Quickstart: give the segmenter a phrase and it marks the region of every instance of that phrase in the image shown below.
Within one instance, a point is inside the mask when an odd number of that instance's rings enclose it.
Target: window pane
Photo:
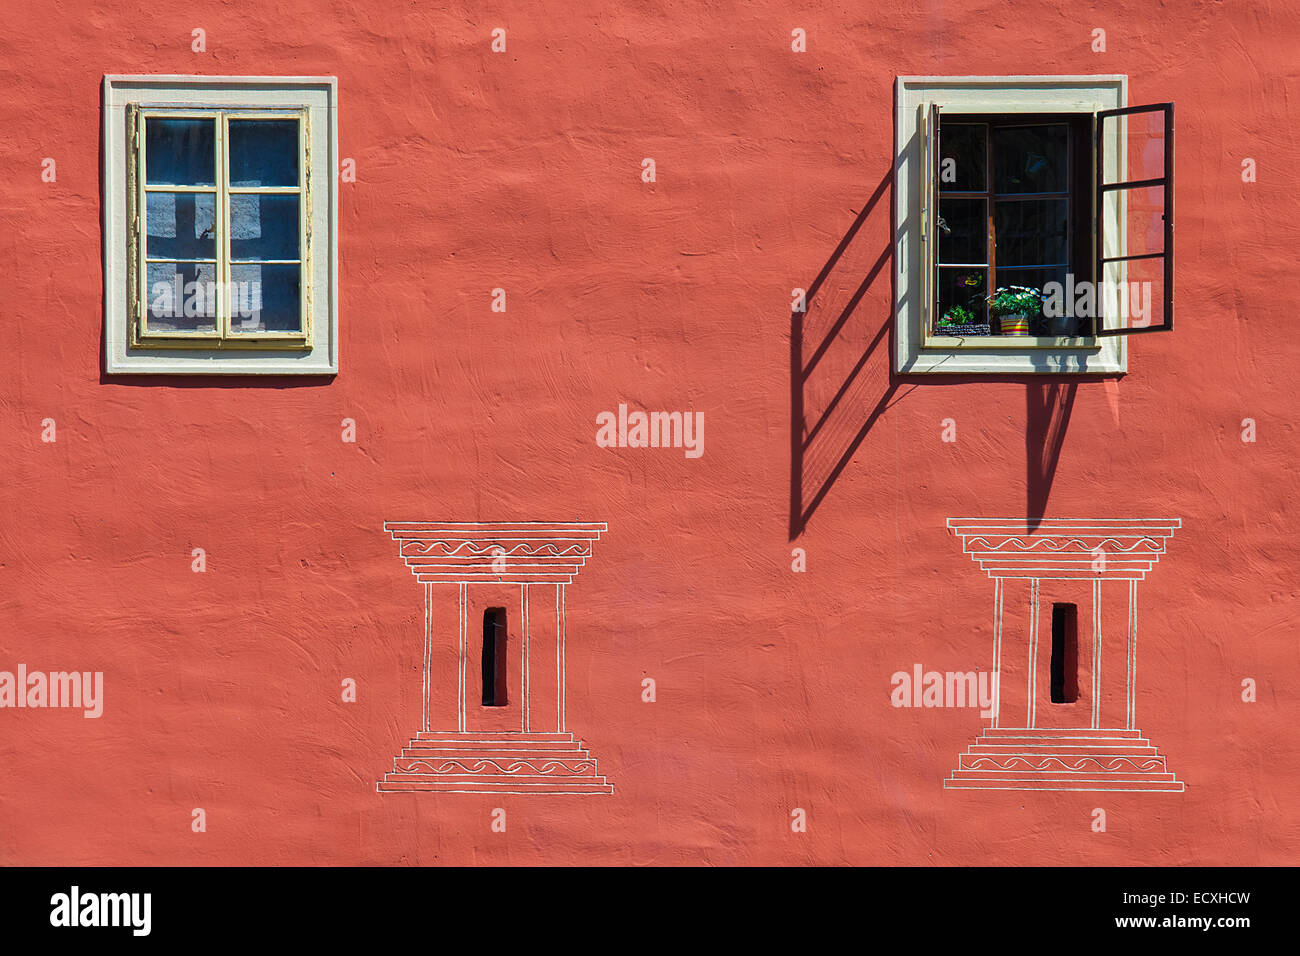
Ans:
[[[231,223],[230,249],[233,260],[299,259],[299,195],[232,194],[229,203]]]
[[[1103,329],[1129,328],[1142,328],[1162,325],[1166,319],[1164,308],[1165,287],[1164,282],[1164,259],[1157,258],[1136,260],[1126,263],[1110,263],[1103,269],[1105,278],[1100,291],[1100,324]]]
[[[982,124],[968,124],[941,122],[939,186],[940,190],[961,191],[985,191],[987,187],[986,175],[987,157],[987,126]]]
[[[185,332],[216,331],[217,291],[214,264],[187,262],[147,263],[145,301],[147,330],[152,332],[167,331]]]
[[[1021,287],[1033,289],[1044,293],[1044,306],[1029,316],[1029,334],[1038,336],[1051,335],[1071,335],[1088,324],[1086,318],[1070,315],[1075,309],[1065,306],[1072,292],[1080,292],[1071,283],[1065,266],[1043,269],[1007,268],[999,265],[997,272],[998,288]],[[1061,312],[1059,316],[1048,317],[1048,311]],[[1049,283],[1059,284],[1053,288]]]
[[[301,331],[301,265],[277,265],[245,264],[231,266],[231,329],[233,333],[268,331]]]
[[[237,187],[274,186],[299,186],[298,120],[231,120],[229,123],[230,184]]]
[[[994,130],[995,191],[1000,194],[1044,192],[1065,192],[1068,187],[1068,127],[1062,124],[1000,128]]]
[[[1018,266],[1044,266],[1068,263],[1067,199],[1052,200],[1026,200],[995,203],[996,264],[1000,272],[1003,268]]]
[[[1164,252],[1165,189],[1160,186],[1112,191],[1123,199],[1126,221],[1127,255],[1143,255]]]
[[[940,197],[940,221],[937,225],[939,263],[986,264],[988,246],[987,199],[953,199]]]
[[[215,193],[183,193],[149,192],[146,196],[146,256],[150,258],[185,259],[215,259]]]
[[[938,307],[937,316],[942,317],[946,315],[955,318],[950,311],[956,306],[960,306],[970,312],[976,324],[988,322],[985,296],[987,289],[987,269],[969,269],[939,268],[937,272]]]
[[[178,119],[146,117],[146,184],[151,185],[214,185],[215,119]]]

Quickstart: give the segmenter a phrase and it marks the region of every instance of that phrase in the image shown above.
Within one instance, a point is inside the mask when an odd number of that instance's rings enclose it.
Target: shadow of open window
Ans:
[[[896,394],[903,383],[893,371],[894,250],[895,242],[891,196],[894,177],[891,171],[882,179],[803,296],[803,312],[796,305],[790,317],[791,445],[789,539],[799,537],[882,414],[903,397]],[[1031,525],[1044,518],[1078,387],[1078,381],[1063,382],[1044,367],[1042,374],[1012,375],[999,379],[1026,386],[1025,449],[1025,514]],[[987,376],[933,375],[907,381],[905,394],[922,384],[940,387],[972,387],[996,381]]]

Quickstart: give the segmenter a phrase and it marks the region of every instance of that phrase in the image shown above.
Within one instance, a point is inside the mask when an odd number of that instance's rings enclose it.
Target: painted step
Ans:
[[[592,759],[573,761],[532,760],[526,761],[517,760],[485,761],[457,759],[400,758],[394,758],[394,772],[467,773],[491,776],[495,773],[516,774],[520,772],[532,772],[555,775],[581,775],[596,773],[596,762]]]
[[[954,777],[944,780],[944,789],[975,789],[1059,791],[1079,790],[1148,791],[1184,792],[1185,784],[1179,780],[1150,779],[1145,776],[1140,779],[1129,781],[1117,781],[1109,777],[1099,780],[1090,780],[1079,777],[1052,776],[1041,774],[1033,777],[1013,780],[978,778]]]
[[[476,785],[480,783],[513,783],[520,784],[563,783],[600,785],[607,782],[604,777],[593,774],[575,776],[556,774],[453,774],[410,772],[397,772],[385,774],[385,782],[453,783],[463,786]]]
[[[1025,728],[985,728],[980,736],[989,738],[1010,736],[1030,738],[1053,739],[1110,737],[1119,738],[1141,738],[1142,733],[1140,729],[1108,728],[1095,729],[1089,728]]]
[[[405,774],[392,779],[387,778],[376,786],[379,792],[413,792],[508,793],[512,792],[568,794],[612,794],[615,788],[602,778],[565,778],[561,780],[551,779],[547,782],[522,784],[512,780],[484,780],[477,777],[470,782],[460,783],[439,779],[428,781],[418,781],[407,779]]]
[[[526,760],[530,761],[543,760],[575,761],[592,760],[590,752],[585,750],[513,750],[479,749],[468,751],[459,749],[405,748],[399,756],[404,759],[442,760],[446,759],[507,761]]]
[[[1002,749],[1021,747],[1026,749],[1041,750],[1080,748],[1120,747],[1137,748],[1154,747],[1148,738],[1082,738],[1060,739],[998,737],[994,738],[980,737],[973,742],[972,747],[992,747]]]
[[[461,753],[494,750],[516,750],[533,753],[579,751],[587,749],[576,740],[531,743],[522,741],[502,741],[480,742],[446,741],[413,738],[408,743],[407,749],[456,751]]]
[[[1001,747],[975,744],[968,748],[963,756],[986,756],[999,758],[1017,755],[1022,755],[1035,758],[1050,755],[1064,758],[1091,757],[1137,757],[1147,758],[1160,756],[1159,751],[1152,746],[1144,747],[1107,747],[1091,745],[1066,748],[1060,746],[1049,748]]]
[[[996,770],[991,767],[960,767],[953,771],[953,777],[961,779],[1021,779],[1034,780],[1046,777],[1055,779],[1118,780],[1125,780],[1129,779],[1142,780],[1174,779],[1174,775],[1162,765],[1160,770]]]
[[[991,762],[988,755],[960,755],[958,770],[978,772],[1011,772],[1023,774],[1092,773],[1110,774],[1115,773],[1157,773],[1167,771],[1166,761],[1163,756],[1133,758],[1131,762],[1127,759],[1118,759],[1113,756],[1105,756],[1089,761],[1075,755],[1063,757],[1059,763],[1055,761],[1043,767],[997,757],[997,765]]]
[[[479,741],[572,741],[576,738],[572,732],[528,732],[516,731],[459,733],[451,731],[420,731],[414,736],[418,739],[431,739],[472,742]]]

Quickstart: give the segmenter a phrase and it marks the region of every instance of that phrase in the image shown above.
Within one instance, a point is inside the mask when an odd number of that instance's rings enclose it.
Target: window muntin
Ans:
[[[310,192],[308,124],[306,109],[147,109],[133,110],[132,184],[129,193],[134,198],[132,344],[159,348],[200,347],[310,348]]]

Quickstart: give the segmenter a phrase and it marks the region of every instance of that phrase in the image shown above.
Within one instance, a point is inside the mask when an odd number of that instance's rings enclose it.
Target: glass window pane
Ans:
[[[986,171],[987,161],[987,126],[982,124],[966,124],[941,121],[939,186],[940,190],[961,191],[985,191],[987,187]]]
[[[994,134],[995,191],[1000,194],[1044,192],[1065,192],[1068,187],[1068,127],[1062,124],[1036,126],[996,128]]]
[[[1068,264],[1067,199],[995,202],[995,246],[996,263],[999,273],[1006,267]]]
[[[229,203],[231,223],[230,247],[232,260],[266,260],[281,259],[294,260],[299,258],[299,195],[231,194]]]
[[[146,194],[146,256],[150,258],[185,259],[215,259],[215,193],[184,193],[150,192]]]
[[[969,312],[969,318],[977,324],[988,323],[985,297],[987,290],[987,269],[939,268],[937,272],[938,317],[947,317],[954,321],[965,321],[966,317],[953,312],[954,308],[959,306]]]
[[[182,332],[216,331],[217,290],[214,264],[187,262],[147,263],[145,297],[146,327],[149,332],[169,331]]]
[[[146,183],[150,185],[215,185],[215,120],[146,117]]]
[[[231,267],[231,332],[301,331],[301,265],[288,265],[242,264]]]
[[[1075,311],[1072,305],[1067,306],[1067,301],[1073,292],[1078,291],[1068,276],[1066,267],[1046,268],[1006,268],[999,265],[997,272],[998,290],[1013,287],[1032,289],[1044,293],[1043,307],[1029,314],[1029,334],[1037,336],[1054,335],[1073,335],[1086,325],[1086,318],[1068,314]]]
[[[988,240],[987,199],[940,198],[940,220],[937,224],[939,263],[982,264],[987,262]]]
[[[1164,227],[1166,203],[1163,186],[1156,186],[1112,191],[1123,199],[1126,221],[1127,255],[1143,255],[1163,252],[1165,241]]]
[[[230,184],[237,187],[272,186],[299,186],[299,141],[297,120],[239,120],[231,119],[229,125]]]

